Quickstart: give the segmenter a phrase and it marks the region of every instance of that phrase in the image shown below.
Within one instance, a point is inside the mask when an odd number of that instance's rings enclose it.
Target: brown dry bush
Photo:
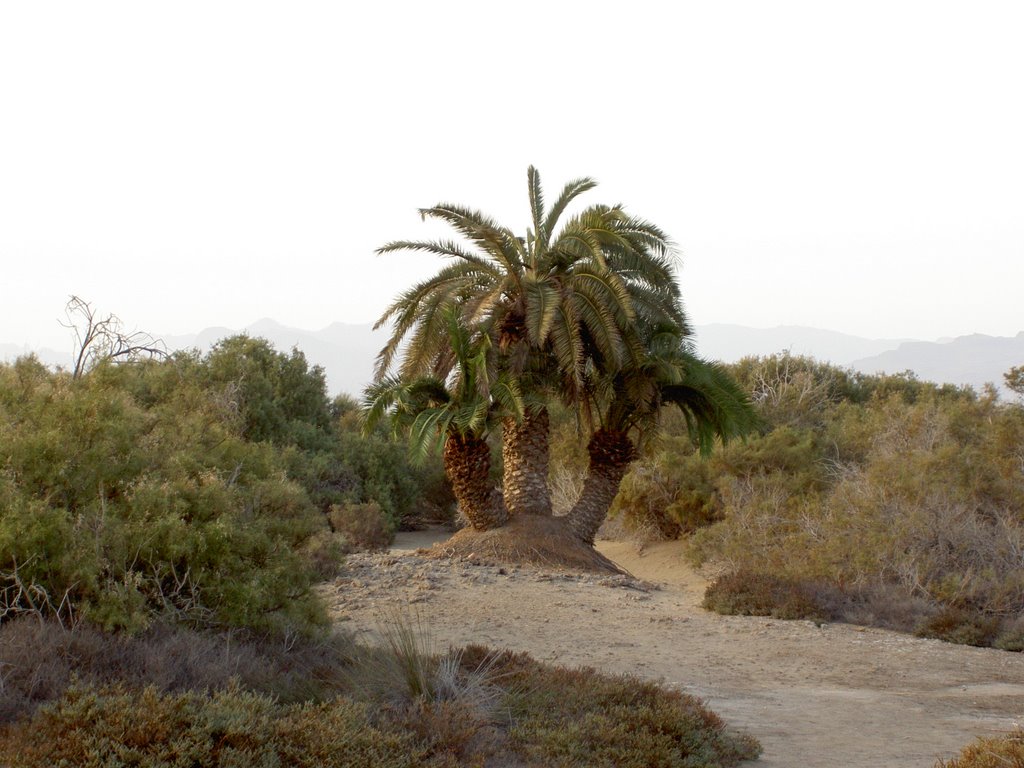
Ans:
[[[999,634],[994,641],[993,646],[1002,650],[1018,652],[1024,652],[1024,615],[1012,620],[1006,621],[1000,629]]]
[[[0,764],[31,768],[54,765],[127,764],[158,768],[180,765],[366,765],[444,767],[483,765],[495,755],[516,755],[528,764],[571,766],[732,766],[760,751],[754,739],[727,730],[720,719],[693,698],[635,678],[606,676],[589,669],[569,670],[542,665],[524,654],[496,653],[477,646],[416,662],[428,674],[421,691],[387,659],[422,650],[422,642],[399,648],[361,649],[358,654],[390,672],[391,684],[379,687],[359,661],[349,661],[342,645],[325,649],[265,648],[261,643],[222,637],[199,638],[173,630],[162,636],[111,637],[87,630],[44,632],[38,623],[21,621],[13,633],[6,624],[3,649],[15,648],[4,663],[20,671],[5,682],[5,692],[21,690],[35,677],[34,701],[22,695],[23,712],[8,706],[8,719],[21,713],[16,722],[0,725]],[[39,688],[42,664],[59,671]],[[19,662],[19,656],[30,657],[35,646],[34,667]],[[294,686],[295,678],[316,680],[315,684]],[[163,654],[167,668],[153,662]],[[331,668],[328,676],[316,664]]]
[[[0,735],[0,764],[31,768],[59,765],[134,765],[143,768],[161,768],[178,765],[213,766],[289,765],[298,768],[328,765],[409,767],[422,764],[412,737],[375,727],[365,706],[341,699],[317,705],[278,705],[272,698],[231,687],[208,696],[193,693],[163,694],[151,686],[140,692],[117,686],[95,689],[72,686],[59,701],[42,709],[33,719],[7,728]]]
[[[344,670],[353,653],[353,643],[341,634],[318,640],[306,638],[262,638],[240,632],[202,633],[181,627],[157,625],[138,636],[108,635],[84,624],[67,631],[54,621],[42,622],[25,618],[0,624],[0,724],[31,713],[37,706],[58,699],[75,680],[92,685],[122,684],[141,689],[149,685],[162,692],[181,692],[191,690],[223,690],[234,680],[247,689],[271,695],[284,702],[322,700],[336,693],[343,685]]]
[[[991,738],[981,738],[964,748],[957,757],[949,761],[939,761],[935,768],[1024,768],[1024,730],[1019,730],[999,737]]]
[[[921,637],[938,639],[958,644],[980,647],[992,646],[1000,631],[1000,621],[997,617],[989,616],[973,611],[952,607],[945,607],[923,621],[916,629],[916,634]]]
[[[725,520],[695,533],[688,545],[694,561],[726,572],[744,570],[774,578],[838,589],[849,599],[840,612],[842,619],[922,632],[954,642],[993,644],[1010,651],[1024,645],[1017,625],[1024,615],[1024,545],[1024,409],[999,403],[994,397],[957,393],[941,395],[923,390],[908,401],[902,394],[837,406],[802,454],[777,441],[758,440],[722,453],[732,469],[715,481]],[[760,591],[762,599],[791,599],[787,591]],[[753,464],[728,458],[730,453],[758,458]],[[803,483],[804,476],[817,466],[817,480]]]
[[[817,621],[833,620],[841,616],[841,604],[845,601],[838,590],[810,582],[793,580],[745,570],[722,575],[707,588],[702,604],[704,608],[728,615],[770,616],[782,619],[805,619]]]
[[[386,516],[379,505],[375,502],[361,503],[345,502],[331,507],[328,517],[333,531],[342,535],[344,539],[343,548],[348,552],[368,550],[370,551],[386,549],[394,539],[394,531]]]
[[[525,654],[506,651],[496,653],[481,646],[468,646],[462,656],[462,664],[471,670],[486,662],[495,678],[507,692],[505,703],[513,723],[509,732],[510,746],[531,764],[574,767],[679,768],[686,766],[729,766],[757,757],[761,747],[751,737],[733,732],[714,714],[693,697],[634,677],[603,675],[589,668],[567,669],[543,665]]]

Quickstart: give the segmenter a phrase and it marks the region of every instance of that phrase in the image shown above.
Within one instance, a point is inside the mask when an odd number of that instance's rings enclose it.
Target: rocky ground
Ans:
[[[397,610],[417,618],[438,648],[476,643],[531,652],[536,658],[564,665],[588,665],[610,673],[629,673],[659,680],[702,698],[729,722],[755,735],[765,747],[760,763],[767,768],[932,766],[977,736],[1004,732],[1024,722],[1024,654],[957,646],[881,630],[846,625],[714,615],[698,607],[706,582],[683,563],[677,543],[656,544],[640,552],[628,542],[601,542],[599,549],[637,578],[572,574],[483,563],[474,558],[455,561],[423,557],[414,550],[439,538],[438,534],[401,534],[392,553],[351,555],[340,578],[322,588],[336,620],[371,641],[382,618]]]

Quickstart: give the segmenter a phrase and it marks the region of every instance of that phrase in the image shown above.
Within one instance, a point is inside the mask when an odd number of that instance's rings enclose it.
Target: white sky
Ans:
[[[430,256],[373,256],[373,249],[391,239],[432,236],[414,209],[443,201],[469,203],[522,231],[527,222],[526,167],[538,166],[551,200],[567,179],[588,174],[601,182],[588,201],[619,202],[671,232],[683,254],[681,281],[692,321],[754,325],[805,324],[867,336],[933,338],[976,332],[1012,336],[1024,327],[1024,5],[1019,3],[547,2],[235,3],[199,2],[0,2],[0,341],[67,347],[67,332],[56,323],[68,294],[77,293],[136,327],[162,334],[193,332],[214,324],[238,328],[263,316],[303,328],[374,320],[398,291],[442,266]]]

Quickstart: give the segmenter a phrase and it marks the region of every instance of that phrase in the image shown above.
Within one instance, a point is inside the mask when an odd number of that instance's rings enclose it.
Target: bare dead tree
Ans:
[[[72,330],[75,340],[75,361],[72,378],[77,379],[101,361],[125,362],[142,359],[167,357],[168,352],[163,341],[141,331],[126,331],[120,318],[112,313],[102,317],[91,303],[73,294],[65,306],[66,321],[58,321],[64,327]]]

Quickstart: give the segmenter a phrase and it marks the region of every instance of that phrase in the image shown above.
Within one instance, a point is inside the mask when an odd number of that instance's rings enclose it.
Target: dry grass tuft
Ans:
[[[1024,768],[1024,730],[1019,730],[997,738],[981,738],[963,749],[959,756],[949,761],[939,761],[935,768]]]

